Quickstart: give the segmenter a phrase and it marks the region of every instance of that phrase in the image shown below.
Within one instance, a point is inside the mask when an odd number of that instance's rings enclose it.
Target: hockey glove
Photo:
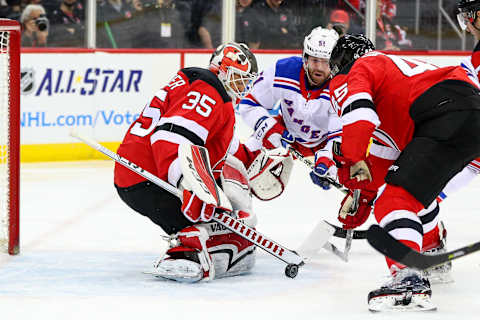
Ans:
[[[258,120],[255,126],[254,131],[255,129],[254,136],[257,140],[261,142],[263,146],[267,149],[273,149],[278,148],[284,146],[288,143],[294,143],[294,138],[288,131],[285,127],[273,118],[265,116]]]
[[[199,198],[192,192],[185,189],[183,192],[183,200],[181,208],[182,212],[188,220],[195,223],[200,221],[201,222],[208,222],[212,220],[216,207],[212,204],[206,203]]]
[[[314,168],[312,172],[310,172],[310,176],[313,183],[319,186],[325,190],[330,190],[331,186],[329,179],[336,180],[337,169],[334,161],[327,157],[323,156],[316,159]]]
[[[362,160],[355,163],[348,159],[340,155],[334,153],[334,160],[337,165],[338,169],[338,178],[340,183],[349,189],[364,189],[372,180],[372,178],[369,167],[370,165],[368,159]]]
[[[339,211],[338,219],[343,225],[343,229],[353,229],[361,225],[366,222],[372,209],[372,205],[374,200],[376,196],[376,192],[366,190],[362,190],[359,197],[358,202],[358,207],[355,211],[354,205],[353,194],[352,190],[350,190],[341,203],[341,207]]]

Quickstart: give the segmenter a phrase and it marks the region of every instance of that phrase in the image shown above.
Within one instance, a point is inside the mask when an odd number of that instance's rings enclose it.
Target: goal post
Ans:
[[[14,255],[19,253],[19,195],[20,173],[20,45],[21,33],[20,24],[16,21],[8,19],[0,19],[0,122],[1,120],[0,129],[0,251]]]

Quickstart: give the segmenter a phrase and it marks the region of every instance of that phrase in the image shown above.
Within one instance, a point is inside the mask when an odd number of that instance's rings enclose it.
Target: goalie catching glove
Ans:
[[[285,149],[282,148],[269,151],[268,153],[262,150],[253,161],[247,170],[247,172],[252,193],[259,199],[265,201],[274,199],[282,194],[288,182],[293,166],[293,160],[291,156],[285,153]]]
[[[353,192],[351,189],[349,192],[341,202],[341,206],[339,212],[338,219],[343,225],[343,229],[353,229],[360,226],[365,223],[369,216],[372,209],[373,202],[376,197],[376,192],[366,190],[362,190],[359,197],[358,202],[358,206],[359,207],[355,208],[355,204]]]

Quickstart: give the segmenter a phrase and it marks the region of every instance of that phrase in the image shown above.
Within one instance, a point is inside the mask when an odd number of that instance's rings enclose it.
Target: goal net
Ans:
[[[20,123],[20,26],[18,22],[7,19],[0,19],[0,140],[0,251],[16,255],[19,251],[19,171]]]

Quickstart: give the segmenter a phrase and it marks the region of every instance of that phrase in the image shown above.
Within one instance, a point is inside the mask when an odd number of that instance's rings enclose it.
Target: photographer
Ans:
[[[20,21],[22,25],[22,36],[21,45],[25,47],[44,47],[47,45],[47,41],[49,26],[49,22],[46,17],[46,13],[44,8],[40,5],[35,4],[31,4],[26,6],[20,17]]]

